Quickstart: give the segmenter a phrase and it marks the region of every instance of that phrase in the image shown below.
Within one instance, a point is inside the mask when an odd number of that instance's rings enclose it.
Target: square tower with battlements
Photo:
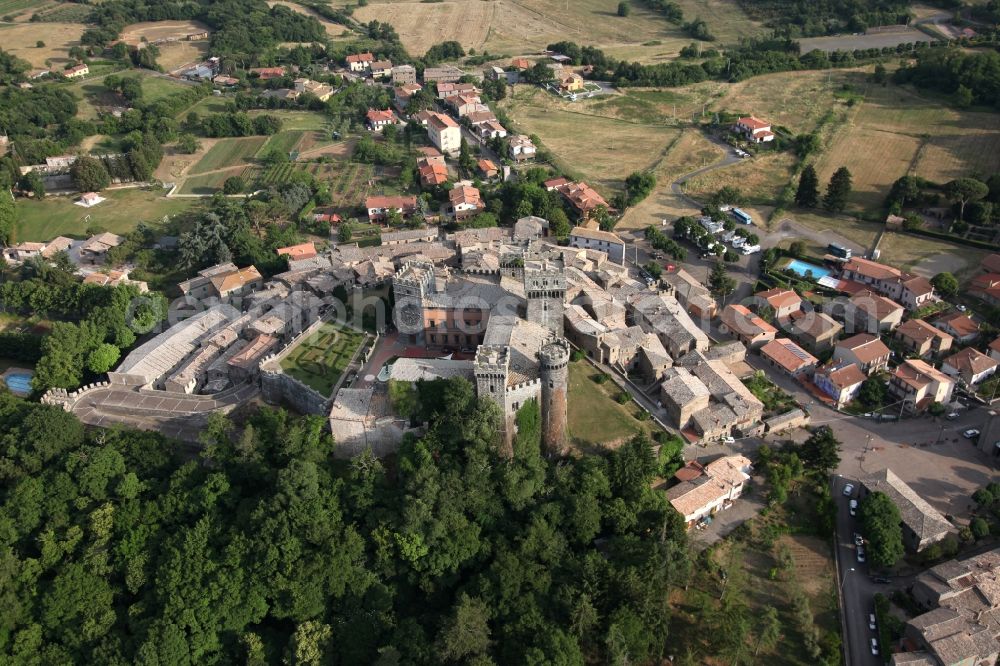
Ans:
[[[526,316],[527,320],[546,327],[557,336],[563,336],[563,310],[567,286],[564,270],[562,266],[547,262],[540,267],[526,266],[524,270],[524,284],[527,307]]]

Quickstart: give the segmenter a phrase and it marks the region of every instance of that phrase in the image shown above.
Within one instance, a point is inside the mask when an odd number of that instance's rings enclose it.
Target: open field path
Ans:
[[[708,136],[709,140],[723,148],[726,152],[725,157],[719,161],[680,176],[671,183],[671,188],[675,196],[688,203],[699,210],[703,204],[684,192],[684,185],[691,179],[712,171],[730,166],[737,163],[742,162],[742,158],[732,152],[732,148],[727,144],[719,140],[714,137]]]

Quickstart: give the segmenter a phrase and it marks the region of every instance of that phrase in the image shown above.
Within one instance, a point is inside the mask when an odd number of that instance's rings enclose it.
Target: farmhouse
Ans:
[[[427,123],[428,135],[431,141],[442,153],[453,154],[459,151],[461,146],[461,130],[458,124],[449,116],[435,112],[429,112],[429,117]]]
[[[366,115],[366,122],[370,130],[374,132],[382,131],[387,126],[397,124],[398,120],[394,113],[390,110],[369,109]]]
[[[881,492],[887,495],[899,511],[902,523],[903,543],[911,552],[920,552],[933,543],[937,543],[956,530],[944,517],[892,471],[887,468],[861,478],[860,495],[862,499],[873,492]]]
[[[584,90],[585,86],[584,80],[582,76],[575,72],[570,72],[562,75],[559,81],[559,87],[561,91],[572,93]]]
[[[417,201],[415,196],[411,195],[407,196],[373,196],[366,199],[365,206],[367,210],[369,221],[374,222],[380,222],[385,220],[390,212],[394,211],[405,217],[410,216],[417,212]]]
[[[89,74],[89,67],[85,64],[78,64],[62,71],[63,77],[67,79],[76,78],[81,78]]]
[[[332,224],[341,222],[341,216],[335,212],[335,209],[331,207],[319,207],[313,210],[312,216],[313,222],[324,222]]]
[[[141,294],[148,292],[148,287],[147,282],[131,280],[130,281],[128,271],[124,270],[112,270],[107,272],[95,272],[88,275],[83,279],[83,284],[90,284],[113,287],[123,284],[127,284],[136,286]]]
[[[609,232],[577,226],[572,229],[570,235],[570,246],[580,248],[595,250],[606,253],[611,261],[624,265],[625,259],[625,242],[618,236]]]
[[[904,407],[908,412],[921,412],[934,403],[947,404],[951,399],[955,384],[954,380],[920,359],[907,359],[895,369],[890,379],[889,390],[896,398],[903,401]]]
[[[511,65],[515,70],[523,71],[531,68],[532,64],[527,58],[520,57],[519,58],[515,58],[511,61]]]
[[[755,143],[760,143],[773,141],[775,136],[771,129],[771,124],[752,116],[738,118],[734,128],[735,131],[742,134],[749,140]]]
[[[223,75],[216,75],[212,80],[213,83],[219,86],[224,87],[231,87],[235,86],[239,84],[239,79],[234,77]]]
[[[397,85],[410,84],[416,84],[416,69],[411,65],[407,65],[397,65],[392,67],[391,75],[393,84]]]
[[[367,70],[375,59],[373,54],[369,52],[363,52],[365,53],[353,54],[346,56],[346,63],[350,71],[355,72],[361,72]]]
[[[901,342],[906,350],[925,358],[939,355],[951,349],[953,341],[952,336],[920,319],[910,319],[899,326],[894,333],[894,337]]]
[[[449,192],[449,200],[451,212],[454,216],[456,220],[464,220],[479,214],[485,207],[481,199],[479,190],[469,185],[458,184]]]
[[[598,193],[585,183],[581,182],[566,182],[554,188],[548,188],[557,190],[563,197],[575,210],[582,219],[586,219],[599,207],[609,208],[608,204]]]
[[[692,527],[699,521],[729,506],[732,502],[740,497],[752,470],[751,461],[742,455],[721,457],[705,466],[693,461],[674,474],[678,483],[666,491],[667,497],[674,509],[683,516],[687,527]]]
[[[819,361],[813,356],[789,339],[783,338],[776,338],[760,348],[760,355],[765,362],[792,377],[798,377],[812,373]]]
[[[891,353],[890,349],[876,336],[865,333],[860,333],[837,343],[834,349],[833,360],[837,362],[848,362],[856,364],[867,376],[886,370]]]
[[[723,309],[720,316],[720,329],[723,333],[732,335],[749,349],[756,349],[774,340],[777,333],[777,329],[760,317],[754,314],[745,306],[738,304],[730,304]]]
[[[862,385],[867,378],[858,365],[845,361],[834,363],[817,369],[813,378],[814,384],[833,400],[837,408],[842,408],[855,398]]]
[[[385,60],[383,61],[373,61],[370,65],[371,74],[373,79],[382,79],[391,77],[393,68],[391,61]]]
[[[998,365],[997,361],[972,347],[969,347],[944,359],[941,368],[942,372],[949,376],[960,379],[965,385],[970,386],[980,383],[995,373]]]

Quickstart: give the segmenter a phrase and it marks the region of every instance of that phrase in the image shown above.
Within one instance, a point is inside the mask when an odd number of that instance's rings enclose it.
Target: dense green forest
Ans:
[[[196,456],[155,434],[119,429],[86,431],[71,414],[0,393],[0,609],[0,662],[17,664],[415,664],[535,664],[636,663],[664,656],[669,645],[667,591],[685,582],[689,566],[681,518],[648,486],[656,465],[649,442],[639,437],[608,455],[550,462],[540,455],[540,413],[534,401],[521,408],[512,460],[497,454],[498,411],[491,403],[477,400],[469,382],[459,379],[418,384],[418,414],[433,424],[425,437],[405,441],[397,455],[383,462],[366,455],[346,462],[330,456],[336,446],[317,417],[294,418],[282,410],[261,409],[235,425],[224,417],[213,418],[203,435],[204,449]]]
[[[781,31],[788,36],[795,37],[801,36],[806,37],[833,34],[846,31],[861,32],[872,26],[903,24],[907,22],[910,2],[906,0],[812,0],[804,2],[800,0],[739,0],[739,4],[749,16]]]

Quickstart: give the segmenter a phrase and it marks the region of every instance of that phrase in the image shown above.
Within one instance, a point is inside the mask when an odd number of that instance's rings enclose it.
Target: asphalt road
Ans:
[[[841,619],[846,630],[844,638],[846,666],[882,666],[881,658],[871,655],[870,641],[877,634],[869,629],[869,614],[874,612],[874,594],[879,591],[886,593],[888,586],[873,583],[869,577],[868,562],[860,563],[857,559],[857,548],[854,543],[854,534],[858,529],[857,519],[849,515],[849,498],[842,493],[847,482],[855,484],[852,498],[857,498],[858,481],[836,475],[833,480],[832,493],[838,507],[836,542],[838,573],[837,579],[842,591],[842,606]],[[880,653],[883,648],[879,645]]]

